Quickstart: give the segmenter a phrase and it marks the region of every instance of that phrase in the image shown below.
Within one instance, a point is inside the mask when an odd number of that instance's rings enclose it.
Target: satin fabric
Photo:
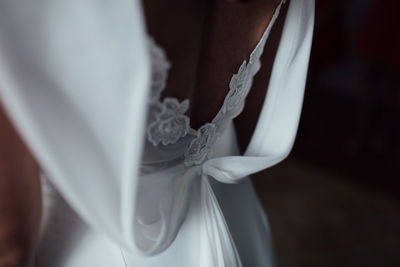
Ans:
[[[124,0],[99,2],[74,0],[58,2],[50,1],[7,0],[0,3],[0,98],[15,126],[37,159],[43,171],[45,207],[48,221],[44,219],[42,241],[35,262],[38,267],[61,266],[239,266],[269,266],[273,263],[268,224],[249,181],[229,186],[221,183],[237,183],[251,174],[276,164],[287,156],[294,142],[301,109],[312,37],[314,0],[291,0],[264,104],[255,131],[244,155],[239,155],[234,128],[231,124],[217,143],[214,155],[201,165],[186,169],[181,165],[165,169],[154,176],[155,186],[165,185],[165,195],[160,196],[162,187],[144,194],[142,182],[147,186],[153,181],[140,175],[150,75],[150,66],[142,11],[138,2]],[[152,198],[166,207],[149,213]],[[160,177],[174,177],[174,184],[167,181],[158,182]],[[185,190],[176,192],[177,187]]]

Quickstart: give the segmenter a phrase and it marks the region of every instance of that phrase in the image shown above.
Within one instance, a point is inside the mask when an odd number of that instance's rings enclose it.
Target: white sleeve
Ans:
[[[14,124],[43,169],[60,192],[77,212],[91,225],[125,248],[137,250],[133,235],[133,211],[137,182],[137,173],[142,149],[150,68],[146,49],[141,7],[138,1],[126,0],[87,1],[75,0],[37,0],[2,0],[0,4],[0,99]]]
[[[203,168],[205,173],[210,175],[222,182],[233,183],[244,177],[272,166],[286,158],[293,146],[298,126],[302,106],[314,26],[314,0],[291,0],[281,37],[280,43],[274,63],[268,88],[263,107],[254,132],[244,156],[221,157],[206,161]]]

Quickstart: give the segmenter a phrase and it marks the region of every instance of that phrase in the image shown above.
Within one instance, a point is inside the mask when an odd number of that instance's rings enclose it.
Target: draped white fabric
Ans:
[[[45,174],[63,198],[95,232],[78,244],[82,250],[92,251],[95,246],[97,251],[76,254],[59,266],[110,266],[109,258],[115,259],[114,266],[189,266],[242,266],[239,254],[218,199],[224,198],[223,190],[214,192],[213,178],[222,183],[235,183],[251,174],[276,164],[287,156],[293,144],[301,110],[313,29],[314,0],[292,0],[288,10],[264,105],[254,133],[245,154],[239,157],[232,123],[216,143],[213,156],[200,165],[188,167],[181,162],[174,161],[167,167],[147,168],[143,175],[143,163],[149,150],[144,149],[147,100],[150,82],[150,61],[146,45],[146,37],[142,11],[139,2],[130,0],[95,1],[3,0],[0,4],[0,98],[11,119],[40,164]],[[263,213],[257,203],[246,200],[245,193],[254,194],[249,184],[245,182],[231,190],[243,198],[243,209]],[[250,241],[258,239],[255,235],[247,237]],[[52,264],[41,264],[37,267],[46,267]],[[159,149],[156,156],[164,157]],[[118,246],[124,248],[119,255]],[[105,250],[114,250],[110,255]]]
[[[135,249],[132,231],[133,220],[132,207],[135,203],[136,179],[142,145],[146,108],[146,97],[150,70],[145,43],[141,9],[138,3],[130,0],[106,1],[91,1],[13,0],[0,2],[0,78],[1,98],[13,121],[45,171],[72,206],[92,225],[123,246]]]

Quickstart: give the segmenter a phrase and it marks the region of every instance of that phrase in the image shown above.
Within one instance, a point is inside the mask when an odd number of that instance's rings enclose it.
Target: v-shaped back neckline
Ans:
[[[246,97],[251,89],[254,77],[260,69],[261,65],[261,57],[263,53],[265,45],[271,30],[280,12],[281,7],[287,0],[281,0],[274,12],[262,36],[247,60],[243,60],[237,73],[233,74],[229,84],[229,90],[225,97],[223,104],[216,115],[211,121],[204,124],[196,130],[190,126],[190,117],[184,113],[189,109],[189,100],[187,99],[181,102],[176,98],[166,97],[161,101],[161,94],[166,86],[170,64],[163,48],[156,44],[156,42],[150,37],[148,42],[151,54],[153,75],[151,88],[149,120],[147,131],[147,137],[149,142],[156,146],[161,144],[165,146],[176,143],[181,138],[189,135],[194,137],[185,151],[185,165],[189,166],[198,165],[205,161],[210,150],[218,136],[222,134],[232,120],[240,114],[244,107]]]

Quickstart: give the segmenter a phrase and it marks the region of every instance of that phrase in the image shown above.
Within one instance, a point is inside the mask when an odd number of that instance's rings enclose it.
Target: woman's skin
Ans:
[[[182,100],[187,98],[191,100],[190,114],[192,127],[197,128],[206,122],[210,122],[220,108],[229,89],[229,82],[232,76],[238,69],[243,60],[248,58],[268,24],[279,1],[272,0],[239,1],[231,0],[169,0],[144,0],[144,8],[149,32],[166,51],[172,65],[165,94]],[[16,267],[25,266],[34,251],[38,237],[41,214],[41,191],[38,165],[9,121],[5,112],[0,105],[0,267]],[[239,142],[243,150],[249,141],[262,106],[285,14],[281,14],[271,34],[262,58],[263,64],[260,74],[255,77],[253,88],[248,96],[245,110],[235,121],[239,138]],[[286,12],[284,6],[282,13]]]
[[[0,105],[0,267],[19,267],[26,266],[34,250],[37,241],[39,230],[41,214],[41,187],[38,173],[38,167],[34,159],[14,129]]]

